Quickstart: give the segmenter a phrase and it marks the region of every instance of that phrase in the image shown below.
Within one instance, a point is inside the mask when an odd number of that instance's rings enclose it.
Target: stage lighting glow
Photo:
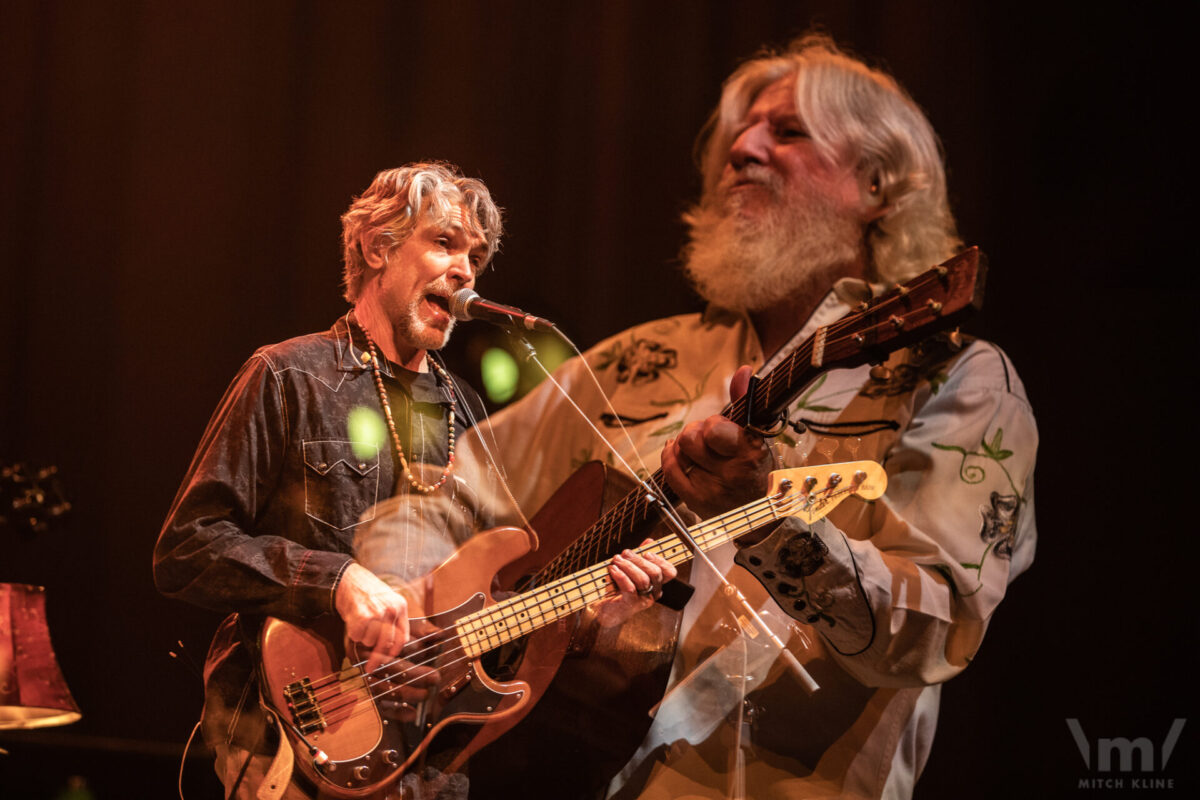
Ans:
[[[573,351],[562,341],[555,337],[547,335],[536,344],[542,362],[548,371],[552,372],[574,355]],[[539,378],[537,382],[540,382],[542,376],[539,369]]]
[[[500,348],[490,348],[483,353],[480,366],[482,379],[487,395],[493,402],[502,403],[512,399],[517,389],[520,375],[518,364],[510,353]]]
[[[364,406],[357,406],[348,413],[347,430],[355,456],[361,459],[373,458],[382,450],[387,440],[388,432],[384,418],[377,410]]]

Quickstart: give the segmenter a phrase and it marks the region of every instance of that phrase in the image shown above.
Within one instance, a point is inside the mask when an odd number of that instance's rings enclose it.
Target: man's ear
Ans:
[[[378,270],[382,270],[386,264],[387,238],[379,229],[370,229],[361,235],[359,241],[359,248],[368,267]]]
[[[880,177],[876,174],[865,179],[861,184],[859,210],[860,220],[865,224],[870,224],[883,217],[892,210],[891,204],[887,202]]]

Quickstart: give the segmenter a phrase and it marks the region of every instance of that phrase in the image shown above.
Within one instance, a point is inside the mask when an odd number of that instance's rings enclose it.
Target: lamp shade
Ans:
[[[76,721],[81,715],[61,673],[51,643],[45,612],[45,588],[20,584],[0,583],[0,729],[33,728],[66,724]]]

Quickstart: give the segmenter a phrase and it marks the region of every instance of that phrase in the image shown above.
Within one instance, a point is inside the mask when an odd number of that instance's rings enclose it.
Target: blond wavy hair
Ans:
[[[874,198],[889,206],[886,214],[868,227],[867,239],[873,278],[887,283],[902,282],[953,255],[962,245],[949,207],[940,141],[922,111],[893,78],[844,53],[825,34],[806,34],[781,51],[768,50],[740,65],[724,83],[720,101],[697,139],[696,150],[706,196],[716,188],[741,123],[757,95],[770,84],[794,74],[796,110],[821,154],[833,163],[848,159],[855,165],[863,192],[875,185]],[[695,208],[683,216],[690,224]]]
[[[459,207],[466,212],[464,221],[469,235],[485,239],[486,250],[480,269],[490,262],[498,248],[503,230],[502,213],[493,200],[485,184],[476,179],[464,177],[456,166],[445,162],[417,162],[378,173],[366,191],[354,199],[348,210],[342,216],[343,271],[344,297],[352,303],[358,299],[367,266],[361,244],[366,234],[379,232],[388,251],[400,246],[413,234],[422,215],[427,214],[438,224],[450,222]]]

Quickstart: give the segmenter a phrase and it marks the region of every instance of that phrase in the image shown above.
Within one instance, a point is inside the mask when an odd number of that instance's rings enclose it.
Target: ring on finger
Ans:
[[[644,597],[648,597],[652,596],[653,592],[653,587],[647,587],[644,589],[638,589],[637,592],[638,595]]]

